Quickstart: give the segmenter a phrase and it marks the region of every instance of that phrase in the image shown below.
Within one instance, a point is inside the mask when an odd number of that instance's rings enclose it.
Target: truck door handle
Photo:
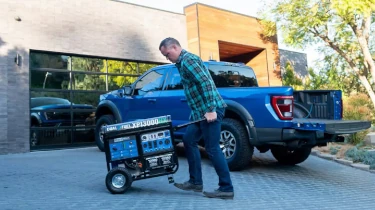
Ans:
[[[156,102],[156,99],[148,99],[149,102]]]
[[[186,102],[188,100],[185,98],[181,98],[180,101],[182,102]]]

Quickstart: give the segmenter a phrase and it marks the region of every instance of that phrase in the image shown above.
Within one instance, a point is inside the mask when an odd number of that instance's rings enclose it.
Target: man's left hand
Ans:
[[[216,120],[217,118],[217,113],[215,112],[208,112],[204,115],[207,121],[208,122],[212,122]]]

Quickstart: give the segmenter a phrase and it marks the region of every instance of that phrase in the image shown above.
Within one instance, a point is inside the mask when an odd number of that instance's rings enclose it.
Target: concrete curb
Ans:
[[[365,164],[359,163],[352,163],[354,162],[349,160],[343,159],[339,159],[334,155],[326,154],[322,153],[318,150],[314,150],[314,148],[311,153],[312,155],[328,160],[334,161],[340,164],[348,166],[365,171],[372,172],[370,173],[375,173],[375,170],[370,170],[370,166]]]

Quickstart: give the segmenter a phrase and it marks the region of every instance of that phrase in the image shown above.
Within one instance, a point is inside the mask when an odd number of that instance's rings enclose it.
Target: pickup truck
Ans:
[[[309,156],[313,147],[327,144],[327,142],[344,142],[343,134],[351,134],[368,128],[372,125],[367,121],[352,121],[342,120],[342,104],[341,91],[337,90],[327,91],[293,91],[292,87],[285,86],[273,87],[259,87],[256,76],[252,68],[241,63],[219,62],[210,60],[204,62],[211,74],[220,93],[228,105],[222,123],[220,145],[231,171],[243,169],[249,165],[255,148],[262,153],[270,150],[275,159],[281,164],[294,165],[305,161]],[[110,92],[101,96],[96,111],[96,143],[99,149],[103,151],[103,140],[100,134],[101,127],[105,125],[161,116],[166,115],[171,115],[173,125],[188,123],[190,110],[187,104],[179,72],[174,64],[165,64],[150,69],[142,75],[132,84]],[[175,139],[179,142],[186,129],[182,129],[174,133]],[[202,139],[200,145],[204,146]]]

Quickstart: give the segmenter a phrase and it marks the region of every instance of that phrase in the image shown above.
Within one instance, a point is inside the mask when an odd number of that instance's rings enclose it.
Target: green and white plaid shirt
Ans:
[[[203,119],[204,115],[208,112],[216,111],[216,108],[223,108],[228,107],[219,93],[209,72],[209,71],[202,61],[198,56],[188,52],[186,50],[182,50],[178,60],[175,64],[179,71],[181,78],[181,82],[184,87],[185,94],[187,99],[187,102],[192,111],[191,110],[190,120],[196,120]]]

